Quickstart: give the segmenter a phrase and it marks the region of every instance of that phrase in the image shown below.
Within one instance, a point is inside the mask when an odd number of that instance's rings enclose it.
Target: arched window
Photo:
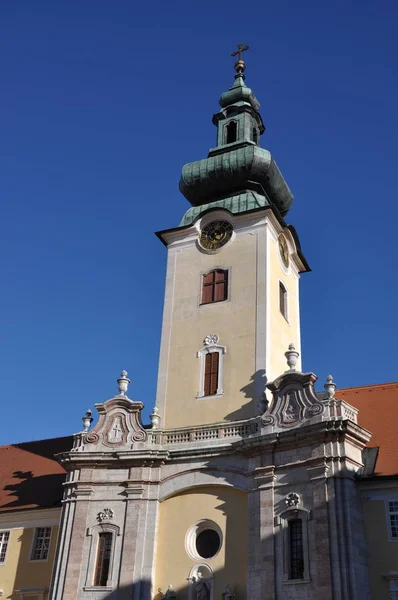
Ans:
[[[235,142],[237,139],[237,122],[235,121],[230,121],[226,126],[226,142],[227,144]]]
[[[304,579],[304,557],[303,534],[303,524],[301,518],[290,519],[288,523],[289,537],[289,579]]]
[[[279,305],[280,311],[287,321],[287,291],[283,283],[279,281]]]
[[[86,530],[86,537],[87,535],[88,567],[86,572],[85,589],[93,590],[99,588],[105,588],[110,591],[114,586],[117,579],[117,566],[115,557],[120,555],[122,542],[120,534],[120,528],[112,523],[102,522]]]
[[[252,139],[255,144],[258,144],[258,131],[256,127],[253,127],[252,130]]]
[[[226,270],[217,269],[203,275],[202,280],[202,292],[201,303],[204,304],[223,301],[227,299],[228,291],[228,271]]]
[[[212,353],[206,354],[205,361],[204,386],[204,396],[214,395],[217,393],[219,376],[219,352],[214,352]]]
[[[300,500],[298,494],[292,493],[286,497],[286,501],[291,503],[288,507],[279,517],[279,523],[281,527],[281,544],[283,571],[283,581],[300,581],[307,582],[310,580],[309,563],[308,522],[310,518],[310,511],[298,507]]]
[[[223,393],[223,356],[226,352],[226,347],[218,344],[218,334],[209,334],[204,341],[205,346],[196,355],[201,359],[199,389],[198,398],[222,395]]]
[[[109,574],[112,545],[112,538],[113,534],[110,532],[101,532],[98,536],[98,545],[96,563],[95,569],[94,586],[107,586]]]

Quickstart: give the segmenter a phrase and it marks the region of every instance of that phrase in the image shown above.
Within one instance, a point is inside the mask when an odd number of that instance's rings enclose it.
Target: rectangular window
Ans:
[[[287,321],[287,291],[285,287],[282,283],[283,282],[279,282],[279,305],[280,311]]]
[[[202,304],[217,302],[223,301],[227,299],[228,291],[228,271],[226,270],[217,269],[212,271],[205,275],[203,275],[202,282]]]
[[[391,539],[398,539],[398,501],[389,501],[388,504],[389,511],[389,515],[390,535]]]
[[[0,533],[0,564],[4,564],[5,562],[7,550],[8,545],[10,536],[10,531],[3,531],[1,532]]]
[[[40,527],[35,530],[34,540],[31,555],[31,560],[34,561],[47,560],[49,552],[50,543],[51,535],[51,527]]]
[[[218,385],[219,361],[219,352],[213,352],[206,354],[205,361],[204,389],[204,396],[213,395],[217,393]]]
[[[94,586],[106,586],[108,581],[112,543],[112,532],[103,532],[99,533],[98,540],[98,545],[97,558],[95,571]]]
[[[289,579],[304,579],[304,559],[303,536],[302,519],[291,519],[288,524],[289,530],[289,548],[290,560]]]

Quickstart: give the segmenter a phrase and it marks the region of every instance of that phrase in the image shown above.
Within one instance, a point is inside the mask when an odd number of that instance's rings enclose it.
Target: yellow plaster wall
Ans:
[[[389,586],[388,581],[382,576],[392,571],[397,571],[398,559],[398,542],[394,541],[389,541],[388,537],[387,520],[384,500],[363,500],[363,507],[365,529],[369,551],[368,561],[369,567],[369,576],[372,600],[389,600]]]
[[[256,257],[257,235],[241,235],[215,255],[204,254],[194,246],[184,248],[177,255],[168,374],[166,394],[165,428],[177,427],[229,420],[238,420],[254,416],[254,401],[240,390],[250,384],[255,370],[256,285]],[[224,356],[224,394],[222,398],[196,399],[199,389],[200,359],[195,356],[203,346],[203,340],[209,333],[218,333],[219,343],[227,347],[227,352]],[[228,268],[230,277],[230,301],[200,306],[200,294],[201,274],[216,267]]]
[[[243,492],[227,487],[209,486],[188,491],[167,499],[160,505],[156,560],[155,583],[155,591],[160,588],[164,591],[170,583],[177,592],[180,600],[188,600],[188,577],[193,566],[203,563],[209,564],[214,573],[214,598],[220,598],[227,584],[236,585],[237,597],[243,599],[246,595],[246,547],[247,525],[247,497]],[[185,538],[187,531],[199,521],[204,519],[208,519],[218,524],[221,529],[224,539],[220,551],[214,558],[197,561],[190,558],[185,549]]]
[[[10,530],[10,540],[8,546],[5,563],[0,566],[0,589],[3,590],[3,598],[11,600],[18,600],[19,596],[15,592],[16,589],[27,588],[49,588],[55,552],[56,543],[58,532],[58,526],[53,526],[51,539],[49,556],[47,561],[30,561],[30,556],[35,528],[15,528]],[[1,530],[7,530],[7,526],[2,526]]]
[[[269,373],[270,379],[274,379],[282,374],[288,368],[284,354],[292,341],[298,350],[300,346],[300,338],[298,313],[299,315],[298,277],[291,268],[285,271],[282,265],[277,239],[270,238],[269,243],[270,287],[270,294],[269,298],[270,306],[270,345],[272,350]],[[279,302],[279,281],[283,283],[287,291],[288,316],[287,321],[280,311]],[[299,357],[298,368],[300,368],[301,361]]]

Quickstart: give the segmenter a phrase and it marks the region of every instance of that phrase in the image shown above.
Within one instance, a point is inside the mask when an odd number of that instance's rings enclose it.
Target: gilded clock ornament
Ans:
[[[278,240],[280,254],[285,267],[289,267],[289,252],[287,242],[285,236],[282,234],[280,234]]]
[[[218,220],[209,223],[204,226],[200,233],[199,240],[200,244],[204,249],[211,250],[217,250],[226,244],[232,238],[233,227],[228,221]]]

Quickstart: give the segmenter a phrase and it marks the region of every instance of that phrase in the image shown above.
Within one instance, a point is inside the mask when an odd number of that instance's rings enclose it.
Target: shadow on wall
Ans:
[[[225,419],[233,421],[236,420],[241,420],[254,417],[265,411],[265,405],[266,399],[265,394],[266,386],[268,381],[264,369],[259,369],[250,377],[250,382],[241,388],[240,390],[243,394],[245,399],[249,399],[249,402],[242,404],[241,408],[226,415]]]
[[[150,593],[150,582],[147,580],[142,580],[131,586],[126,586],[113,591],[108,595],[102,597],[102,600],[236,600],[240,600],[246,596],[222,594],[219,598],[212,593],[211,586],[208,582],[199,583],[197,589],[194,588],[195,583],[185,585],[184,587],[174,590],[170,584],[164,588],[160,588]],[[215,572],[214,577],[219,576],[220,572]]]
[[[49,552],[48,560],[43,560],[31,561],[31,555],[35,528],[26,528],[22,530],[15,530],[12,532],[17,538],[12,540],[14,551],[18,553],[18,562],[11,594],[6,596],[6,600],[20,600],[21,596],[19,590],[36,590],[36,596],[30,592],[28,598],[34,600],[41,598],[41,593],[45,593],[49,589],[57,535],[57,529],[53,528]]]

